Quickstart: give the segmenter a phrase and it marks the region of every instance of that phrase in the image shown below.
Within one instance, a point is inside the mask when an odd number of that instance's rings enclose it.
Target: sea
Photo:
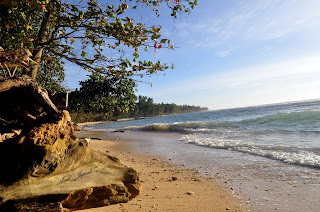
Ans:
[[[248,210],[257,211],[320,211],[320,100],[305,101],[218,110],[184,114],[180,114],[99,124],[85,126],[84,130],[97,133],[103,137],[111,137],[130,143],[131,147],[135,151],[142,153],[160,156],[177,164],[182,167],[196,169],[203,175],[216,179],[221,185],[242,202]]]

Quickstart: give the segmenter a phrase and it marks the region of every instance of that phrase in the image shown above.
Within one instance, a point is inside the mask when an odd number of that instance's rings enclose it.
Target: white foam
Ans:
[[[106,132],[108,130],[106,129],[99,129],[91,127],[84,127],[83,130],[88,131],[96,131],[101,132],[99,131],[103,132]]]
[[[287,163],[303,166],[313,167],[320,168],[320,156],[314,152],[306,150],[298,150],[297,148],[285,146],[261,145],[253,144],[255,143],[241,141],[215,137],[202,134],[191,134],[182,136],[180,140],[184,141],[186,143],[191,143],[199,145],[213,148],[226,149],[260,156],[269,158]]]

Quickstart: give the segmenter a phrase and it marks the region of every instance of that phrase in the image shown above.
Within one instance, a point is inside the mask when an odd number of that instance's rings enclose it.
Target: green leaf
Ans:
[[[160,43],[164,43],[169,39],[161,39]]]
[[[87,52],[82,51],[81,56],[84,57],[88,55]]]

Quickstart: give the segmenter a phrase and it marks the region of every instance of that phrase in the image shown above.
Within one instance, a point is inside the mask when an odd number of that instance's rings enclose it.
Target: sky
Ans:
[[[152,51],[141,54],[141,59],[151,59],[174,64],[174,68],[150,77],[144,78],[145,81],[152,83],[152,87],[147,83],[139,84],[137,94],[153,98],[156,103],[167,103],[186,104],[207,107],[212,110],[217,109],[231,108],[320,98],[320,4],[320,0],[247,0],[243,1],[235,0],[198,0],[198,4],[190,15],[184,15],[175,20],[166,12],[166,8],[160,8],[160,18],[155,18],[153,12],[132,15],[152,24],[162,24],[162,36],[170,38],[176,47],[174,51],[166,49],[158,50],[154,57]],[[67,64],[66,81],[65,85],[71,88],[79,87],[78,81],[84,79],[87,73],[75,65]]]

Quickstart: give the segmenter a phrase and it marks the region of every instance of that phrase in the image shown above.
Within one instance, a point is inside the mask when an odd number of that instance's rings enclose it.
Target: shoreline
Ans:
[[[112,121],[113,120],[105,121],[99,121],[83,122],[75,124],[76,126],[83,127],[89,125],[95,125],[108,123],[117,122],[127,121],[134,120],[144,119],[160,117],[164,117],[173,115],[188,114],[190,113],[173,113],[171,114],[158,115],[152,116],[141,117],[129,118],[124,118]],[[197,111],[193,112],[189,112],[191,113],[195,113],[206,112],[204,111]],[[206,111],[208,111],[207,109]]]
[[[237,212],[250,210],[244,208],[240,201],[218,183],[215,179],[203,176],[197,171],[193,169],[180,168],[173,163],[163,158],[146,153],[146,154],[137,153],[130,147],[130,143],[126,142],[121,142],[121,140],[109,138],[107,139],[103,138],[102,140],[95,139],[91,139],[91,147],[97,151],[105,152],[119,158],[125,166],[133,167],[139,173],[142,186],[142,194],[127,203],[117,204],[99,208],[86,209],[81,211],[93,212],[108,211],[116,212],[131,211],[175,211],[179,212],[196,211],[230,211]]]
[[[76,124],[76,126],[82,127],[84,126],[91,125],[106,124],[104,123],[119,122],[124,121],[135,120],[135,118],[122,118],[124,119],[119,119],[115,121],[98,121],[88,122],[84,122]]]
[[[106,123],[110,123],[112,121],[96,121],[94,122],[86,122],[78,123],[74,126],[84,127],[82,126],[93,125],[94,125]]]

